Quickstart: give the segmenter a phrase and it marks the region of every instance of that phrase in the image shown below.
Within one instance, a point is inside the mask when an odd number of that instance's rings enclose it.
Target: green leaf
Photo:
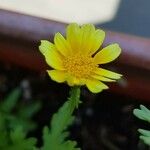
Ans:
[[[20,126],[17,127],[17,128],[13,130],[10,134],[10,137],[12,145],[9,145],[7,149],[10,150],[33,150],[35,148],[36,140],[35,138],[26,138],[26,135],[23,131],[22,127]]]
[[[149,130],[139,129],[138,128],[138,132],[144,136],[149,137],[150,137],[150,131]]]
[[[24,139],[26,135],[23,131],[22,133],[23,130],[21,126],[18,126],[17,128],[10,133],[10,138],[11,138],[13,143],[17,143],[19,141]]]
[[[60,150],[80,150],[80,148],[74,148],[77,146],[77,142],[75,141],[68,141],[64,143],[62,149]]]
[[[18,101],[21,94],[21,90],[18,88],[15,89],[8,95],[6,99],[4,99],[3,104],[2,102],[1,107],[2,111],[6,112],[10,112],[15,106],[17,102]]]
[[[140,119],[146,121],[150,123],[150,110],[145,107],[146,106],[140,105],[140,109],[135,109],[133,110],[133,114]],[[150,146],[150,131],[149,130],[139,129],[138,130],[138,131],[140,134],[139,138],[146,144]]]
[[[141,134],[139,138],[146,144],[150,146],[150,131],[149,130],[139,129],[138,130],[140,134]]]
[[[26,119],[30,118],[36,113],[40,110],[41,106],[41,102],[39,101],[35,101],[37,102],[32,103],[25,107],[26,106],[22,107],[21,108],[19,111],[19,115],[23,118],[28,118]]]
[[[66,131],[67,127],[72,124],[74,120],[74,116],[72,116],[72,114],[74,110],[78,105],[80,102],[80,91],[79,87],[73,87],[70,93],[71,96],[70,97],[58,111],[57,113],[53,115],[51,122],[51,128],[45,127],[43,131],[43,141],[44,141],[43,145],[42,150],[51,150],[49,149],[58,150],[79,150],[78,148],[74,148],[76,147],[76,142],[70,141],[65,141],[69,134],[70,133]]]
[[[140,138],[145,144],[150,146],[150,137],[140,136]]]
[[[9,119],[9,123],[8,127],[11,129],[13,129],[17,126],[19,126],[19,125],[23,127],[24,131],[27,132],[33,130],[37,127],[37,124],[31,120],[22,118],[20,117],[15,116],[15,117]]]
[[[1,101],[0,106],[0,150],[37,150],[36,146],[35,148],[36,140],[35,138],[26,138],[26,134],[27,134],[29,130],[34,129],[36,125],[31,119],[31,118],[39,109],[41,105],[39,102],[32,103],[31,105],[27,104],[28,105],[22,105],[22,102],[18,103],[19,98],[21,94],[21,90],[18,88],[17,88],[11,92],[6,98],[5,100]]]
[[[138,118],[145,121],[150,122],[150,110],[145,107],[146,106],[140,105],[140,109],[134,109],[133,114]]]
[[[8,136],[7,130],[5,124],[5,120],[4,116],[0,113],[0,149],[6,146],[7,144],[8,146],[9,139],[7,138]]]

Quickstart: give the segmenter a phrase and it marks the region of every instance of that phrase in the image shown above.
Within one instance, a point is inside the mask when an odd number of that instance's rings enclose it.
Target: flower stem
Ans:
[[[69,103],[70,113],[72,114],[76,107],[77,108],[79,107],[77,106],[81,103],[80,98],[80,87],[79,86],[75,86],[71,88],[73,89],[70,90],[70,94]]]

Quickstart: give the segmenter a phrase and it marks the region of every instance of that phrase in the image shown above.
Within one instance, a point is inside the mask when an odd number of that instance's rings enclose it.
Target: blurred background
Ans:
[[[83,102],[78,111],[75,113],[77,117],[75,122],[71,128],[71,138],[76,139],[83,150],[147,150],[148,148],[139,140],[137,130],[139,128],[148,128],[147,124],[144,124],[133,116],[132,111],[141,104],[149,106],[150,98],[150,25],[150,0],[38,0],[34,1],[28,0],[0,0],[0,100],[2,101],[14,88],[19,87],[22,92],[20,98],[23,106],[32,102],[40,101],[41,108],[37,114],[31,120],[38,124],[37,128],[27,134],[35,136],[39,139],[38,146],[42,143],[41,139],[42,129],[45,124],[49,124],[49,120],[52,115],[64,102],[68,96],[69,88],[66,84],[59,85],[50,79],[45,72],[48,67],[45,63],[44,59],[38,50],[41,38],[53,41],[54,33],[59,32],[64,34],[66,25],[71,22],[76,22],[80,24],[92,23],[106,31],[106,37],[103,46],[116,42],[122,47],[122,53],[117,61],[103,67],[123,74],[123,78],[116,83],[109,84],[110,90],[104,91],[96,95],[89,93],[86,88],[82,87],[82,94],[81,98]]]
[[[90,23],[99,24],[101,28],[102,27],[107,28],[111,30],[120,31],[125,33],[129,33],[142,36],[145,37],[149,37],[150,35],[149,27],[150,25],[150,10],[149,8],[150,4],[149,0],[93,0],[95,1],[89,0],[43,0],[45,1],[39,0],[34,1],[26,0],[11,0],[13,1],[7,0],[0,0],[0,8],[3,9],[10,10],[12,11],[21,13],[35,16],[67,23],[73,22],[77,22],[81,24],[86,23]]]

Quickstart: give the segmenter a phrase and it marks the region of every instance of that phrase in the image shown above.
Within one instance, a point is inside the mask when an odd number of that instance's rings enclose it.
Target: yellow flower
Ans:
[[[42,40],[39,48],[41,52],[45,57],[47,64],[53,68],[53,70],[49,70],[47,71],[51,79],[59,83],[67,82],[69,86],[75,86],[86,85],[89,90],[94,93],[98,93],[104,89],[108,89],[108,86],[100,81],[108,82],[112,82],[121,77],[121,75],[117,73],[99,67],[99,65],[111,62],[119,56],[121,50],[118,44],[112,44],[106,47],[99,51],[98,50],[102,44],[105,36],[105,32],[99,29],[96,30],[92,24],[86,24],[80,27],[78,24],[73,23],[73,24],[68,25],[66,32],[66,39],[60,33],[56,33],[54,39],[54,44],[46,40]]]

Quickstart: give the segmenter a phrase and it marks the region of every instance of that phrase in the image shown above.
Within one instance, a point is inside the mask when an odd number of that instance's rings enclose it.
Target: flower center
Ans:
[[[74,76],[78,78],[88,78],[95,69],[97,66],[94,62],[93,58],[91,56],[79,54],[75,54],[77,55],[68,56],[70,57],[65,58],[63,63],[65,68],[67,72]]]

